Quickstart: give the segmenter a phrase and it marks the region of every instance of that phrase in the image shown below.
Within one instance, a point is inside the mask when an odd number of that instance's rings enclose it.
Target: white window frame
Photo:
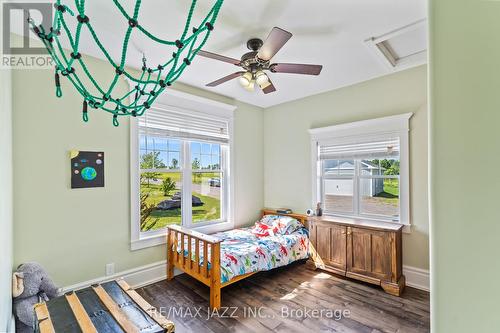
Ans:
[[[319,158],[319,148],[322,143],[324,145],[329,143],[333,144],[375,140],[388,137],[399,138],[400,150],[400,168],[399,183],[400,191],[399,196],[400,216],[399,221],[395,221],[389,218],[385,218],[376,216],[334,213],[329,215],[336,216],[347,217],[401,224],[406,226],[410,226],[410,191],[409,174],[410,170],[409,161],[409,121],[413,114],[413,112],[399,115],[380,118],[336,125],[322,128],[310,129],[311,145],[312,159],[311,157],[312,175],[312,207],[315,207],[317,202],[323,202],[322,179],[322,164]],[[358,192],[359,190],[356,178],[353,174],[353,198],[354,212],[359,212],[356,208],[359,203]]]
[[[222,119],[228,122],[229,138],[229,144],[221,144],[221,149],[227,150],[220,156],[224,156],[225,172],[225,193],[221,209],[222,216],[221,221],[215,222],[211,221],[192,223],[192,209],[182,209],[182,226],[204,233],[213,233],[228,230],[234,228],[234,178],[233,127],[235,106],[178,91],[169,90],[156,101],[153,107],[166,110],[171,109],[181,111],[186,114]],[[139,127],[137,118],[130,117],[130,202],[131,220],[131,250],[137,250],[166,243],[166,228],[147,232],[140,232],[140,180]],[[181,159],[184,170],[191,171],[191,159],[183,156],[183,151],[189,158],[190,146],[188,139],[181,143],[186,146],[181,151]],[[182,177],[182,192],[191,193],[191,177]],[[191,207],[190,196],[183,196],[182,207]],[[202,172],[210,172],[213,170],[198,170]],[[167,171],[180,171],[176,169]],[[200,142],[195,139],[191,141]]]

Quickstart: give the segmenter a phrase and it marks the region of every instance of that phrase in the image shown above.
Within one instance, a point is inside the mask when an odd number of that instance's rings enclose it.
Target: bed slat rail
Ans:
[[[210,303],[212,308],[220,308],[220,290],[221,286],[220,277],[220,246],[221,240],[215,237],[197,232],[177,225],[168,226],[167,239],[167,280],[173,279],[174,273],[174,268],[178,268],[211,288]],[[210,260],[210,270],[208,265]],[[200,260],[202,261],[200,266]]]

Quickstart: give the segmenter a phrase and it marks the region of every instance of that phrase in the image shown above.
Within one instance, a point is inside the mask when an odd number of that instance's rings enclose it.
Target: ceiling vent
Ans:
[[[427,63],[427,20],[423,19],[416,22],[390,32],[378,37],[372,37],[365,41],[368,46],[385,66],[392,70],[398,70],[416,66]]]

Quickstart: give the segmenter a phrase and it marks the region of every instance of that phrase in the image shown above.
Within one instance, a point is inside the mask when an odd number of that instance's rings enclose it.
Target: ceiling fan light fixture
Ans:
[[[239,79],[240,84],[244,87],[249,87],[252,82],[253,76],[251,72],[245,72],[244,75],[243,73]]]
[[[244,86],[245,89],[249,91],[253,92],[255,87],[255,81],[253,80],[251,80],[248,85]]]
[[[270,81],[268,80],[267,80],[261,84],[259,84],[259,86],[262,90],[266,88],[271,85]]]
[[[260,70],[256,72],[255,76],[257,84],[260,86],[264,85],[269,82],[269,79],[267,75],[261,70]]]

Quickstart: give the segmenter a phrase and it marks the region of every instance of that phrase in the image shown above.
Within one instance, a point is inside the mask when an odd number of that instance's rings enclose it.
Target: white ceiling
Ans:
[[[239,85],[238,80],[230,81],[214,88],[204,87],[208,83],[238,70],[234,65],[200,57],[185,71],[179,81],[261,107],[267,107],[349,85],[387,74],[391,72],[373,53],[365,44],[364,40],[382,35],[426,17],[426,0],[311,0],[307,1],[291,0],[265,0],[235,1],[225,0],[214,31],[204,49],[239,59],[246,51],[246,41],[253,37],[265,38],[272,27],[277,26],[291,32],[293,37],[274,58],[272,62],[289,62],[323,64],[323,70],[320,76],[270,73],[270,76],[278,91],[265,96],[260,90],[248,92]],[[191,0],[178,0],[172,1],[150,0],[143,1],[139,21],[146,29],[163,38],[174,40],[180,35]],[[112,1],[86,1],[87,12],[98,35],[114,58],[119,59],[123,36],[128,23],[118,13]],[[127,62],[130,66],[140,67],[141,50],[145,52],[147,57],[153,65],[170,58],[173,49],[162,47],[151,41],[136,30],[133,34],[132,41],[137,50],[130,50]],[[80,52],[103,58],[94,42],[84,33]],[[208,0],[198,0],[198,9],[195,13],[194,22],[198,22],[214,1]],[[130,11],[135,0],[122,0],[124,7]],[[419,40],[426,36],[413,36]]]

